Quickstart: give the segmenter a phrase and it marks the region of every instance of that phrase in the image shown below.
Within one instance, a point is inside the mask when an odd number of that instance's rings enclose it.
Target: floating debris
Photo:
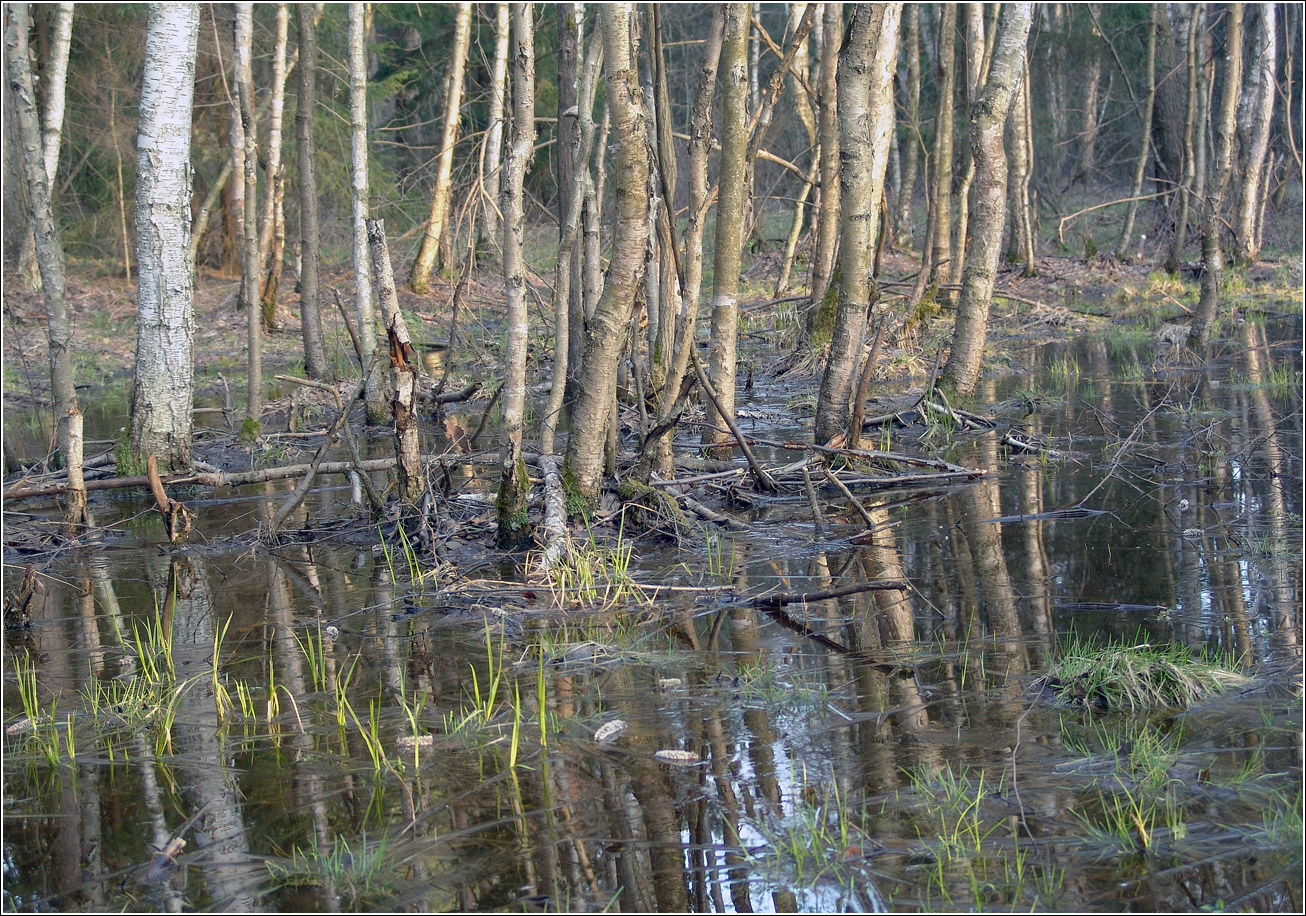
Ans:
[[[428,735],[411,736],[405,735],[398,737],[397,742],[398,746],[405,749],[418,748],[424,748],[432,746],[434,742],[434,736]]]
[[[683,686],[682,678],[670,677],[659,679],[659,688],[663,691],[677,689]]]
[[[30,717],[23,717],[6,728],[6,734],[9,736],[19,736],[35,729],[35,724]]]
[[[701,757],[696,753],[683,750],[667,749],[655,751],[654,758],[659,761],[674,766],[691,766],[702,762]]]
[[[594,741],[601,745],[613,742],[628,729],[628,723],[623,719],[616,719],[606,723],[598,728],[594,734]]]

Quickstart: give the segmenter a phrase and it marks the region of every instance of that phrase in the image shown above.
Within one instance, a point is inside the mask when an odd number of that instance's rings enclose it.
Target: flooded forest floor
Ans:
[[[692,407],[676,431],[676,481],[609,492],[589,524],[572,526],[570,558],[542,573],[538,554],[494,550],[502,282],[488,271],[468,283],[454,341],[449,341],[451,284],[400,301],[431,377],[469,399],[426,407],[422,432],[432,496],[420,521],[360,507],[346,476],[325,474],[274,534],[268,523],[298,481],[278,478],[235,486],[167,485],[195,517],[186,542],[171,546],[148,489],[93,489],[94,528],[66,539],[57,495],[29,495],[55,482],[41,297],[4,284],[4,911],[109,909],[631,911],[1243,910],[1299,912],[1302,905],[1302,263],[1292,256],[1228,274],[1211,354],[1188,351],[1180,329],[1197,301],[1197,280],[1107,258],[1040,258],[1038,277],[1000,274],[984,378],[969,404],[936,400],[926,384],[953,327],[946,296],[903,314],[913,264],[888,256],[880,303],[895,318],[875,366],[859,449],[811,450],[817,360],[797,347],[801,300],[775,295],[776,258],[762,254],[748,270],[742,321],[737,420],[776,488],[757,488],[744,461],[701,457],[702,405]],[[195,457],[230,475],[310,461],[337,409],[334,394],[281,377],[302,375],[295,296],[263,343],[269,403],[257,438],[240,440],[246,325],[229,278],[202,276],[197,292]],[[123,279],[82,274],[68,282],[89,481],[111,477],[130,402],[135,290]],[[547,291],[541,279],[527,375],[536,425],[548,390]],[[642,417],[634,394],[621,404],[618,470],[633,466]],[[350,421],[365,460],[394,455],[388,429],[364,426],[361,405]],[[324,314],[338,377],[359,373],[340,314]],[[330,279],[346,299],[351,277]]]

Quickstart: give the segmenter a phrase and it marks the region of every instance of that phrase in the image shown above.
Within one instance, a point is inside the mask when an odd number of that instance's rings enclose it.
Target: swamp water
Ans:
[[[926,451],[990,473],[977,483],[857,492],[865,517],[834,489],[821,490],[819,524],[804,492],[732,494],[747,531],[714,530],[675,547],[636,522],[595,529],[570,576],[524,586],[513,562],[470,550],[460,537],[488,540],[493,506],[464,496],[493,490],[492,472],[450,458],[445,564],[418,555],[395,527],[350,520],[348,488],[315,490],[289,539],[269,550],[249,532],[285,498],[290,483],[181,494],[199,514],[188,548],[167,550],[158,518],[141,494],[98,496],[92,505],[106,532],[100,547],[37,560],[45,570],[28,629],[7,633],[4,667],[4,909],[876,911],[926,909],[1300,909],[1302,902],[1302,413],[1299,322],[1241,327],[1228,364],[1200,371],[1155,366],[1147,339],[1099,338],[1012,352],[1030,371],[987,381],[977,397],[1007,420],[995,434],[934,429],[921,446],[872,431],[863,447]],[[1051,704],[1030,685],[1077,648],[1092,657],[1143,646],[1216,661],[1248,677],[1185,708],[1124,708],[1086,681],[1076,703]],[[783,402],[740,399],[745,433],[771,439],[810,439]],[[755,597],[839,589],[872,579],[907,580],[911,586],[765,609]],[[1001,432],[1015,424],[1050,445],[1041,454],[1002,446]],[[51,503],[5,507],[8,529],[54,513]],[[6,536],[7,592],[31,560]],[[758,455],[772,467],[804,456],[765,449]]]

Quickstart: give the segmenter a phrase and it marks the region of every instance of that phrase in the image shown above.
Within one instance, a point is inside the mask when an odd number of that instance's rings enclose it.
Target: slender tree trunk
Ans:
[[[496,3],[495,54],[491,71],[490,106],[482,171],[484,175],[484,199],[489,204],[484,207],[484,236],[497,248],[502,244],[498,206],[500,199],[502,138],[503,138],[510,22],[508,2]]]
[[[232,168],[227,199],[227,221],[229,225],[229,237],[224,240],[224,268],[229,270],[233,259],[237,265],[236,273],[242,278],[239,296],[240,307],[245,308],[252,298],[244,283],[243,246],[246,184],[244,162],[245,149],[244,124],[240,109],[238,87],[233,85],[228,96],[231,119],[228,132],[228,144]],[[235,72],[239,51],[233,45],[233,79],[237,79]],[[235,8],[239,4],[233,4],[233,37],[235,26]]]
[[[920,5],[916,3],[904,4],[903,23],[903,39],[907,77],[904,103],[906,114],[907,138],[903,152],[902,183],[895,214],[895,238],[910,245],[913,229],[911,220],[916,180],[918,176],[921,146],[920,135],[920,101],[921,81],[920,58]]]
[[[262,409],[262,365],[261,354],[262,320],[258,303],[259,261],[257,226],[257,124],[254,113],[252,66],[252,3],[237,3],[234,34],[235,78],[238,105],[242,124],[244,191],[242,252],[242,287],[246,296],[248,353],[248,393],[245,432],[252,435],[258,433]]]
[[[839,129],[837,93],[837,59],[843,33],[843,3],[826,2],[823,11],[824,41],[821,54],[821,83],[819,91],[820,187],[820,208],[813,262],[812,298],[805,323],[805,337],[810,338],[833,274],[839,223]]]
[[[260,301],[263,325],[267,329],[277,329],[276,305],[282,264],[279,256],[283,254],[275,244],[278,223],[282,220],[278,189],[282,181],[282,140],[287,72],[286,64],[289,29],[289,6],[285,3],[278,3],[276,13],[276,27],[273,57],[273,71],[271,99],[271,114],[267,141],[265,190],[259,228],[257,256],[260,267]]]
[[[713,261],[713,298],[709,360],[709,377],[718,395],[721,411],[733,418],[737,351],[738,289],[747,188],[745,171],[747,147],[748,39],[750,24],[750,3],[731,3],[727,8],[721,63],[724,74],[722,97],[722,146]],[[715,445],[729,440],[731,436],[714,404],[708,405],[702,440],[705,445]],[[718,446],[708,451],[714,457],[728,457],[732,449]]]
[[[1098,127],[1098,116],[1101,68],[1100,38],[1095,29],[1090,33],[1090,46],[1080,130],[1080,153],[1074,176],[1081,180],[1091,182],[1093,173],[1096,169],[1096,151]],[[1099,4],[1089,4],[1089,9],[1096,12]]]
[[[953,98],[955,87],[955,39],[957,7],[951,4],[942,6],[938,39],[937,66],[938,99],[935,126],[931,220],[933,224],[933,247],[930,258],[929,283],[934,284],[946,282],[950,272],[949,260],[951,256],[953,144]]]
[[[1013,260],[1021,260],[1025,263],[1024,276],[1033,277],[1036,273],[1031,195],[1030,186],[1033,169],[1033,151],[1032,122],[1029,83],[1029,67],[1027,59],[1022,80],[1014,103],[1015,107],[1007,122],[1007,130],[1009,139],[1011,220],[1013,228],[1011,251]]]
[[[397,477],[400,499],[409,507],[417,506],[426,490],[419,445],[420,435],[416,385],[417,369],[411,339],[398,303],[396,286],[384,229],[384,221],[368,219],[366,225],[373,270],[377,285],[383,321],[386,327],[390,358],[391,384],[394,394],[391,404],[397,464]]]
[[[351,178],[351,194],[353,241],[353,264],[355,276],[355,301],[365,377],[365,397],[367,421],[373,423],[384,423],[388,416],[384,403],[383,385],[379,373],[372,369],[372,357],[376,344],[376,333],[372,289],[372,276],[365,222],[368,217],[367,61],[365,52],[366,12],[364,3],[350,3],[348,9],[349,68],[350,76]]]
[[[814,441],[821,445],[846,432],[849,399],[871,304],[873,257],[882,222],[882,200],[890,134],[894,124],[892,81],[896,69],[898,33],[903,4],[855,4],[839,57],[838,98],[840,128],[842,240],[840,248],[841,277],[838,307],[815,417]]]
[[[446,239],[451,190],[453,154],[457,139],[467,55],[469,45],[472,7],[472,3],[459,3],[455,23],[455,32],[449,67],[448,91],[436,180],[433,192],[431,209],[423,240],[411,269],[410,286],[415,293],[422,294],[429,292],[430,277],[443,250],[447,260],[448,244]]]
[[[688,228],[684,242],[683,277],[671,364],[658,399],[657,427],[666,429],[645,443],[643,463],[637,477],[646,480],[653,469],[666,479],[675,473],[670,442],[674,431],[671,423],[688,369],[694,341],[702,276],[704,225],[708,204],[707,164],[711,148],[711,125],[712,105],[725,26],[725,5],[716,5],[705,45],[703,62],[690,120],[687,179],[688,193]],[[675,157],[669,138],[659,135],[659,159]],[[673,259],[677,256],[674,248],[666,255]],[[664,58],[658,57],[659,68],[665,67]]]
[[[315,12],[313,3],[297,3],[296,7],[301,69],[296,123],[299,183],[301,278],[301,318],[306,370],[309,378],[326,379],[330,376],[330,366],[326,355],[321,316],[319,282],[320,249],[314,118],[316,106],[317,50]]]
[[[498,543],[501,548],[520,549],[528,543],[531,534],[526,509],[529,480],[522,452],[524,417],[528,319],[527,294],[523,253],[525,227],[523,193],[524,174],[531,159],[535,133],[534,115],[535,61],[532,3],[512,3],[511,8],[512,33],[511,52],[513,71],[512,81],[513,131],[507,158],[502,209],[504,220],[503,266],[505,283],[507,336],[503,398],[503,424],[500,446],[501,477],[498,494]]]
[[[47,170],[35,97],[28,39],[30,16],[28,3],[13,3],[6,6],[5,37],[7,76],[17,116],[23,173],[36,258],[46,305],[50,370],[59,448],[66,459],[68,448],[68,416],[78,409],[71,357],[72,332],[66,306],[63,250],[51,196],[52,170]]]
[[[580,51],[575,3],[559,3],[554,6],[557,46],[557,121],[556,170],[559,235],[560,240],[574,187],[572,178],[573,152],[578,139],[577,132],[579,111],[578,106],[579,55]]]
[[[801,235],[808,197],[819,173],[816,117],[802,83],[803,78],[810,79],[814,71],[809,58],[808,39],[804,38],[797,46],[788,79],[795,112],[806,133],[809,161],[808,172],[801,185],[794,202],[794,215],[786,241],[781,267],[781,274],[776,286],[776,296],[782,295],[788,288],[798,241]],[[790,3],[788,33],[796,32],[809,4],[801,2]]]
[[[1129,254],[1139,202],[1137,199],[1141,194],[1151,147],[1150,143],[1152,123],[1156,100],[1156,52],[1159,17],[1163,14],[1160,4],[1152,3],[1150,7],[1148,28],[1146,62],[1146,91],[1142,115],[1140,137],[1140,150],[1135,165],[1130,194],[1131,199],[1128,204],[1124,226],[1116,253],[1118,259],[1125,260]]]
[[[572,296],[569,326],[568,395],[573,402],[577,396],[583,365],[588,324],[603,292],[603,278],[601,262],[601,229],[600,225],[604,160],[611,120],[611,110],[605,98],[604,109],[596,143],[595,164],[591,173],[587,166],[585,180],[585,197],[582,207],[582,249],[580,255],[580,276],[581,296]]]
[[[40,124],[42,158],[52,201],[54,196],[55,182],[61,142],[66,90],[66,82],[74,3],[59,3],[56,8],[45,63],[41,73],[44,115]],[[42,282],[35,249],[35,238],[32,227],[28,225],[19,260],[21,274],[26,277],[31,288],[40,290]]]
[[[570,313],[575,285],[573,273],[588,174],[590,156],[593,148],[595,128],[592,113],[603,52],[602,36],[595,30],[591,36],[580,78],[577,95],[578,123],[575,147],[566,152],[574,160],[570,172],[573,183],[562,225],[563,231],[555,272],[554,304],[555,324],[555,352],[550,395],[541,430],[541,453],[553,454],[557,423],[565,397],[569,369]]]
[[[647,140],[630,34],[631,4],[615,3],[601,7],[601,22],[604,34],[608,107],[616,134],[616,222],[607,280],[586,332],[586,344],[579,395],[572,416],[563,480],[573,496],[588,509],[596,505],[602,473],[603,451],[607,423],[615,392],[616,365],[624,346],[630,312],[634,301],[645,248],[647,228]]]
[[[972,108],[978,97],[983,84],[983,66],[985,45],[983,3],[966,3],[963,7],[965,14],[964,20],[966,47],[965,63],[966,67],[965,96],[967,113]],[[969,224],[971,193],[976,168],[969,144],[964,147],[964,161],[961,180],[954,196],[957,202],[957,214],[954,226],[948,275],[950,284],[955,285],[960,282]]]
[[[190,159],[191,121],[200,12],[198,4],[160,3],[150,6],[137,142],[136,234],[139,271],[137,338],[130,446],[134,463],[143,467],[150,453],[157,456],[160,473],[178,472],[190,468],[193,424],[193,273],[188,258],[189,247],[191,182]]]
[[[995,281],[1005,215],[1007,163],[1003,145],[1003,129],[1023,72],[1032,11],[1030,2],[1004,5],[990,71],[983,93],[971,111],[970,138],[971,153],[976,165],[975,218],[967,249],[951,353],[942,375],[943,383],[963,394],[969,394],[979,378],[987,330],[988,315]]]
[[[668,219],[659,221],[657,228],[658,249],[660,254],[658,284],[660,312],[650,360],[651,369],[650,392],[654,393],[664,387],[672,363],[681,294],[680,279],[677,271],[672,226],[676,211],[675,198],[678,176],[673,137],[672,113],[666,73],[666,59],[662,45],[664,39],[660,7],[654,5],[653,10],[655,24],[651,49],[655,73],[654,93],[658,178],[660,185],[657,195],[661,200],[661,206],[667,209]]]
[[[1215,126],[1216,140],[1214,170],[1209,183],[1203,206],[1203,270],[1199,303],[1192,324],[1191,337],[1194,347],[1204,349],[1208,346],[1218,307],[1219,286],[1223,265],[1223,255],[1220,241],[1221,211],[1232,168],[1232,150],[1236,125],[1236,112],[1240,85],[1242,81],[1242,40],[1244,3],[1230,3],[1225,6],[1225,46],[1222,96],[1218,121]]]
[[[1166,264],[1166,270],[1172,274],[1177,274],[1185,245],[1191,200],[1196,174],[1195,136],[1198,101],[1198,56],[1199,8],[1184,11],[1183,4],[1174,7],[1182,28],[1186,47],[1187,98],[1182,139],[1182,152],[1183,170],[1178,193],[1178,204],[1173,237]]]
[[[1244,152],[1240,159],[1240,192],[1234,219],[1235,248],[1239,262],[1252,263],[1259,257],[1259,241],[1256,229],[1264,165],[1269,142],[1275,92],[1275,72],[1277,64],[1277,41],[1275,21],[1275,3],[1254,4],[1256,22],[1253,49],[1238,117],[1238,133]]]

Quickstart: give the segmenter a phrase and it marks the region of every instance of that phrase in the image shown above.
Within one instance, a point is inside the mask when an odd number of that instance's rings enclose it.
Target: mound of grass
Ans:
[[[1074,641],[1050,670],[1031,685],[1031,689],[1055,703],[1082,705],[1108,710],[1189,707],[1207,695],[1248,684],[1248,678],[1209,659],[1195,657],[1189,648],[1182,646],[1160,647],[1115,643],[1099,646]]]

